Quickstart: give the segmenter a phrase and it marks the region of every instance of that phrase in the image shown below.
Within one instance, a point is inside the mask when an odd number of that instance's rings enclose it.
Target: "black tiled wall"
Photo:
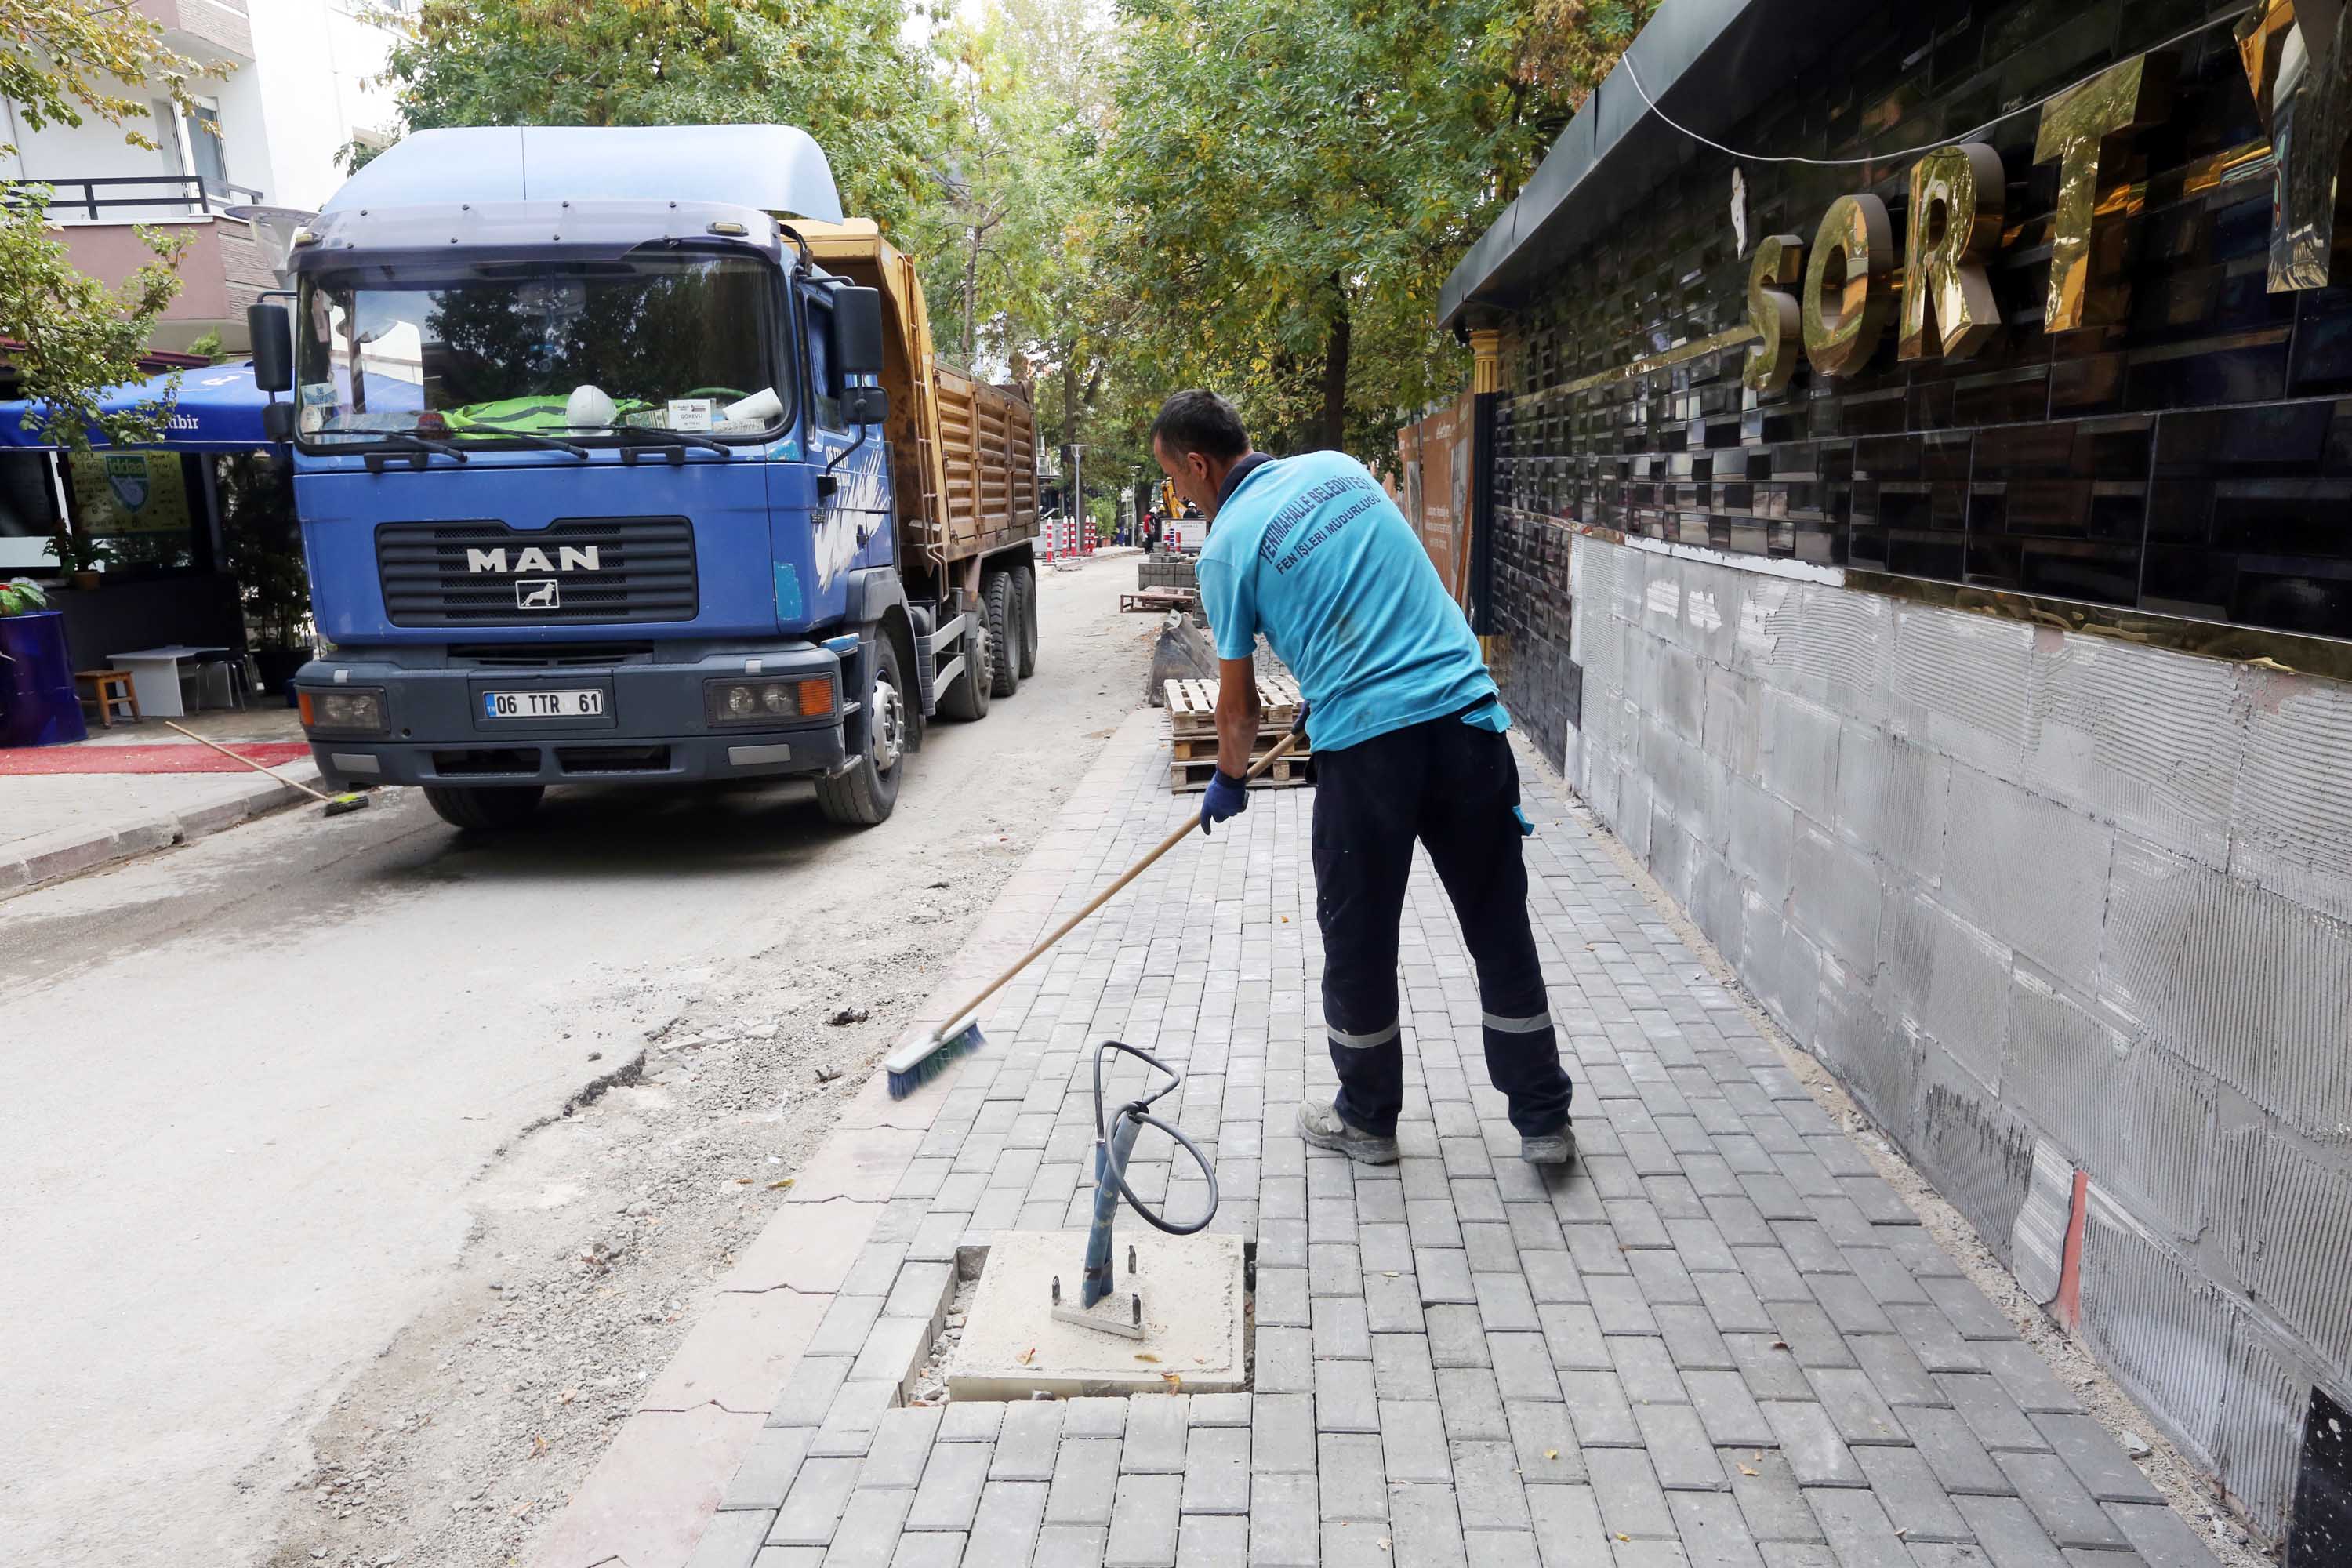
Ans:
[[[2181,70],[2170,119],[2134,139],[2147,174],[2129,232],[2130,319],[2121,329],[2051,336],[2041,328],[2057,165],[2032,162],[2039,111],[2016,114],[1978,137],[1999,149],[2008,178],[2006,235],[1991,277],[2005,326],[1969,361],[1896,363],[1892,330],[1864,374],[1834,381],[1801,365],[1786,393],[1761,399],[1740,385],[1748,344],[1571,394],[1567,384],[1745,323],[1746,271],[1729,220],[1734,159],[1704,148],[1603,242],[1563,258],[1548,288],[1511,323],[1496,438],[1494,623],[1513,707],[1558,757],[1574,679],[1566,666],[1569,526],[1588,523],[1688,543],[2310,634],[2352,638],[2352,287],[2274,295],[2265,289],[2272,165],[2227,22],[2173,47]],[[1979,6],[1931,2],[1887,8],[1869,31],[1824,39],[1817,66],[1718,140],[1752,151],[1848,157],[1932,142],[2240,6],[2166,0],[2034,0]],[[1844,170],[1745,162],[1749,239],[1783,232],[1811,240],[1825,208],[1848,191],[1877,194],[1893,212],[1899,269],[1911,158]]]

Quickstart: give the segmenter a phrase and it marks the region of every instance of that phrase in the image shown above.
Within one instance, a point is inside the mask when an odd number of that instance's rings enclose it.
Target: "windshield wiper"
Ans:
[[[469,455],[448,443],[399,432],[382,432],[371,442],[331,448],[344,451],[358,450],[363,452],[367,468],[373,473],[382,473],[386,460],[385,447],[407,451],[416,454],[412,466],[420,469],[426,466],[431,455],[446,456],[461,464],[469,461]]]
[[[573,442],[562,440],[536,432],[496,425],[477,423],[456,434],[462,437],[483,434],[516,440],[535,447],[561,450],[583,460],[589,459],[589,449]]]
[[[731,457],[731,450],[722,443],[701,435],[680,432],[665,427],[633,426],[614,426],[609,432],[630,445],[682,447],[693,447],[712,451],[723,457]]]

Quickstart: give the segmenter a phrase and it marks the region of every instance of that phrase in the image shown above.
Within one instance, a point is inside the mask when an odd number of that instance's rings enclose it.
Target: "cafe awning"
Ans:
[[[109,390],[100,404],[110,412],[171,398],[172,410],[165,439],[153,445],[159,449],[208,452],[248,452],[268,447],[262,425],[262,411],[269,399],[255,384],[252,364],[248,363],[194,368],[180,372],[176,396],[171,392],[169,373]],[[58,444],[47,427],[28,428],[26,421],[37,405],[28,400],[0,401],[0,448],[55,448]],[[95,445],[106,446],[103,437],[93,432]]]

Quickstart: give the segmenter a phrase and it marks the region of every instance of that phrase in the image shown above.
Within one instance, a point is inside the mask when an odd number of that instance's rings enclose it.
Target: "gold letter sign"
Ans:
[[[2343,0],[2274,0],[2242,23],[2237,30],[2240,54],[2273,150],[2273,209],[2267,287],[2273,293],[2322,288],[2330,282],[2332,252],[2352,234],[2338,232],[2337,201],[2352,195],[2339,180],[2352,120],[2352,89],[2347,89],[2348,51]]]
[[[2060,162],[2058,199],[2054,217],[2044,327],[2053,333],[2119,324],[2126,315],[2128,296],[2118,278],[2128,208],[2137,207],[2124,141],[2132,131],[2160,121],[2167,110],[2177,61],[2160,54],[2128,60],[2051,100],[2042,110],[2035,152],[2035,163]]]
[[[1777,393],[1788,385],[1797,363],[1801,328],[1798,298],[1789,290],[1800,283],[1802,274],[1803,240],[1795,235],[1769,236],[1759,241],[1752,258],[1748,293],[1748,318],[1759,334],[1759,346],[1750,353],[1743,372],[1743,382],[1749,389],[1761,393]]]
[[[1887,277],[1893,264],[1891,225],[1884,202],[1872,195],[1841,196],[1827,211],[1818,231],[1806,269],[1802,304],[1803,337],[1808,359],[1817,372],[1832,376],[1852,375],[1865,367],[1885,331],[1889,309]]]
[[[1983,142],[1939,148],[1922,158],[1912,169],[1898,358],[1906,361],[1942,356],[1956,360],[1972,357],[2000,323],[1985,265],[2000,240],[2005,198],[2005,177],[1998,152]]]

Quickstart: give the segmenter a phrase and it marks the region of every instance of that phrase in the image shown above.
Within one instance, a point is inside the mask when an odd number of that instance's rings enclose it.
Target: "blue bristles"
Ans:
[[[887,1092],[892,1099],[904,1099],[941,1072],[955,1060],[973,1051],[985,1042],[976,1020],[943,1038],[927,1036],[901,1047],[885,1061]]]

